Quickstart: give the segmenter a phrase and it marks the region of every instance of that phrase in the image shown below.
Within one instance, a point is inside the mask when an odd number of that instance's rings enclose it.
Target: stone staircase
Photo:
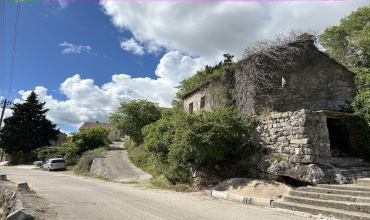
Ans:
[[[305,212],[317,215],[320,214],[329,216],[333,216],[338,219],[363,220],[370,220],[370,178],[364,178],[362,179],[358,179],[356,184],[332,185],[320,184],[314,187],[300,187],[290,192],[288,196],[272,202],[272,206],[275,207]]]

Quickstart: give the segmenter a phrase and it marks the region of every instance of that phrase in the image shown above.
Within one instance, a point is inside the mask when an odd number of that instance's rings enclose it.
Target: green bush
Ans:
[[[100,126],[75,133],[70,137],[58,147],[47,149],[40,150],[38,154],[38,158],[43,161],[45,161],[50,158],[63,157],[69,165],[73,166],[77,163],[81,156],[84,152],[98,148],[107,148],[110,143],[108,136],[109,129]]]
[[[121,132],[119,133],[127,135],[133,140],[137,143],[142,143],[143,139],[141,130],[143,127],[156,121],[161,117],[161,112],[157,104],[146,100],[133,100],[127,103],[121,103],[121,106],[117,110],[117,111],[112,114],[110,114],[109,118],[110,122]]]
[[[222,165],[228,163],[234,163],[242,159],[246,159],[255,152],[255,147],[251,144],[250,135],[258,123],[252,118],[242,119],[237,111],[231,108],[225,108],[223,109],[218,109],[212,112],[202,112],[198,114],[188,114],[181,110],[175,111],[169,111],[163,114],[162,118],[156,122],[143,128],[144,142],[143,147],[144,151],[147,151],[152,164],[163,164],[164,170],[164,175],[173,183],[188,183],[191,179],[189,175],[191,170],[203,170],[212,169],[216,165]]]
[[[44,162],[48,159],[53,158],[57,158],[64,157],[64,153],[62,149],[58,147],[54,148],[52,148],[40,150],[38,153],[38,159]]]
[[[81,157],[76,165],[75,167],[74,165],[73,171],[77,173],[88,173],[90,170],[91,165],[94,159],[103,157],[103,154],[109,149],[105,147],[101,148],[99,148],[85,152]]]
[[[77,133],[73,133],[70,141],[65,144],[72,149],[70,150],[73,150],[73,148],[77,148],[77,152],[80,156],[83,152],[90,150],[92,150],[98,148],[107,146],[111,143],[109,139],[108,138],[108,134],[110,130],[110,129],[100,126],[86,130],[80,131]]]
[[[12,151],[14,152],[9,153],[10,159],[8,163],[10,165],[15,165],[22,164],[33,161],[37,160],[37,154],[34,152],[25,153],[16,151]]]

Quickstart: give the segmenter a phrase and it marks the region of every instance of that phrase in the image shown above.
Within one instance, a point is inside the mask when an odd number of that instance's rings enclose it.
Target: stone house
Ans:
[[[231,97],[231,103],[245,115],[258,117],[261,123],[256,132],[254,143],[266,149],[267,153],[280,157],[285,164],[276,169],[277,164],[263,162],[259,164],[260,168],[273,174],[292,177],[292,178],[313,184],[329,181],[327,177],[328,173],[322,165],[331,166],[346,162],[363,162],[359,159],[341,156],[341,149],[350,147],[340,141],[341,132],[335,123],[341,115],[349,116],[353,114],[341,112],[342,107],[356,96],[354,79],[355,75],[336,61],[316,48],[313,36],[305,34],[298,37],[293,41],[265,50],[259,54],[252,54],[239,62],[239,67],[234,71],[228,90],[230,94],[226,97]],[[186,95],[184,101],[184,109],[190,113],[202,110],[210,111],[218,107],[212,91],[216,84],[221,85],[216,81],[209,81]],[[314,169],[320,169],[321,175],[313,177],[308,174]],[[301,175],[296,169],[304,170],[307,175]],[[262,61],[256,65],[256,60]]]
[[[49,147],[61,146],[59,145],[64,142],[66,140],[67,136],[68,135],[62,132],[61,131],[58,135],[58,137],[56,141],[52,140],[53,141],[50,141]]]
[[[109,140],[114,141],[120,141],[121,139],[119,131],[112,125],[109,123],[101,123],[97,121],[95,122],[86,122],[78,129],[81,130],[87,130],[96,127],[100,126],[105,127],[110,129],[109,133],[107,134],[109,139]]]

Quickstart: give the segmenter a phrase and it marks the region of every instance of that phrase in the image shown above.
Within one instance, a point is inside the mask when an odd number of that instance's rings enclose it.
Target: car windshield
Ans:
[[[62,160],[55,160],[51,161],[51,163],[64,163],[66,161]]]

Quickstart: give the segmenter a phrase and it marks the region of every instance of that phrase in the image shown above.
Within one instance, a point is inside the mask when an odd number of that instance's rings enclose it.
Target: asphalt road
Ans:
[[[165,219],[172,220],[207,220],[236,220],[245,219],[262,220],[270,219],[277,220],[296,219],[298,220],[307,218],[276,211],[273,209],[247,205],[218,199],[197,194],[179,193],[160,190],[146,189],[140,189],[131,184],[124,184],[94,179],[75,176],[66,172],[49,172],[38,170],[30,170],[13,167],[0,166],[0,174],[6,174],[9,180],[16,183],[27,182],[32,190],[36,191],[38,195],[45,198],[51,205],[58,214],[59,218],[65,220],[101,220],[105,219],[112,220],[137,220]]]

